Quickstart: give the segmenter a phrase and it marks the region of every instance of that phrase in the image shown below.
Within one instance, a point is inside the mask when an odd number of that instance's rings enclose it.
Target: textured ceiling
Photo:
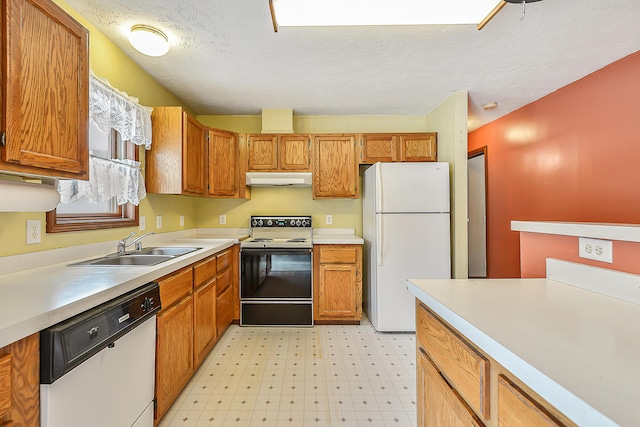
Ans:
[[[638,50],[640,46],[640,5],[636,0],[548,0],[527,4],[525,18],[520,22],[521,5],[509,4],[480,32],[472,25],[457,26],[280,28],[278,34],[273,31],[267,0],[65,0],[165,86],[198,114],[260,114],[262,108],[292,108],[297,115],[420,115],[427,114],[455,90],[468,90],[470,95],[470,130],[475,129]],[[126,31],[135,23],[150,24],[162,29],[170,38],[171,48],[168,54],[159,58],[146,57],[133,49],[126,39]],[[490,101],[499,102],[496,110],[485,112],[479,106]]]

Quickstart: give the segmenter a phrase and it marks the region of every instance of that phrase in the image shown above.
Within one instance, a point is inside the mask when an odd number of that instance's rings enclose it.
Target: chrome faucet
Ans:
[[[127,240],[136,234],[136,233],[132,231],[130,235],[118,241],[117,249],[117,253],[120,254],[124,253],[127,247],[135,244],[136,250],[142,250],[142,244],[141,240],[146,236],[155,234],[155,232],[150,232],[146,233],[132,241],[127,244]]]

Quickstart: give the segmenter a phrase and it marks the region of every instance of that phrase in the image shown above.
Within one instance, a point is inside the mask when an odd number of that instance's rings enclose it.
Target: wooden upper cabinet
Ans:
[[[314,140],[314,158],[313,191],[313,198],[359,198],[358,182],[359,178],[356,154],[356,139],[354,135],[315,135]]]
[[[424,162],[437,160],[437,133],[388,134],[362,134],[360,145],[360,164],[372,164],[378,162]]]
[[[310,139],[308,135],[248,135],[248,171],[310,171]]]
[[[397,136],[398,140],[400,157],[400,162],[414,162],[437,161],[437,138],[436,133],[425,133],[423,134],[405,134]]]
[[[208,195],[212,197],[229,198],[242,198],[246,197],[244,181],[244,175],[240,170],[240,159],[238,138],[235,133],[213,129],[209,129],[208,147],[209,155],[208,163],[209,167],[208,182]]]
[[[279,168],[283,170],[294,171],[308,171],[310,167],[310,140],[308,135],[292,135],[288,136],[280,136],[279,139],[278,149],[279,153]]]
[[[373,164],[377,162],[393,162],[397,161],[398,155],[396,140],[395,136],[391,134],[362,134],[361,143],[360,164]]]
[[[152,114],[152,149],[146,152],[146,188],[148,193],[199,195],[204,195],[206,187],[206,145],[206,128],[180,107],[154,107]]]
[[[0,92],[0,125],[6,144],[0,148],[0,170],[36,175],[84,179],[88,179],[88,92],[89,78],[88,55],[88,31],[50,0],[7,0],[2,2],[2,51],[5,56],[2,62],[2,88]]]

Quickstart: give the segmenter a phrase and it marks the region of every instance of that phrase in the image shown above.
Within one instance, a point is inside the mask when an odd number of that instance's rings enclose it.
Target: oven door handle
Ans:
[[[312,253],[312,248],[249,248],[241,248],[241,253],[249,255],[278,255],[297,254]]]

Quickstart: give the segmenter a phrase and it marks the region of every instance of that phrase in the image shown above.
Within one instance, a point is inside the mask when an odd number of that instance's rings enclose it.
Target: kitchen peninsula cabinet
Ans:
[[[248,137],[247,147],[248,153],[248,171],[284,171],[297,172],[310,170],[310,136],[306,134],[295,135],[297,134],[286,135],[250,134]]]
[[[234,133],[222,130],[214,129],[208,129],[208,196],[218,198],[250,198],[250,193],[245,184],[245,170],[240,159],[240,136]]]
[[[89,100],[88,31],[50,0],[8,0],[2,2],[2,50],[4,57],[2,61],[2,87],[0,98],[0,128],[2,139],[0,147],[0,170],[31,175],[80,179],[88,179],[88,110]]]
[[[194,195],[205,196],[207,182],[206,175],[206,139],[207,133],[205,127],[180,107],[154,107],[152,114],[152,149],[146,152],[146,189],[148,193]]]
[[[314,323],[349,323],[359,324],[362,317],[362,250],[361,245],[314,245],[313,253],[314,265]]]
[[[416,162],[437,161],[437,133],[414,133],[400,134],[382,133],[380,134],[362,134],[360,144],[360,164],[373,164],[377,162]]]
[[[0,426],[31,427],[40,427],[40,409],[39,405],[40,375],[39,332],[0,349]]]
[[[417,370],[417,398],[418,426],[445,425],[458,426],[572,426],[576,426],[556,409],[532,391],[524,384],[494,360],[479,350],[459,332],[442,320],[422,303],[416,302]]]
[[[313,199],[326,198],[359,198],[359,188],[358,183],[359,179],[356,152],[356,135],[315,135],[313,148],[314,152]]]

